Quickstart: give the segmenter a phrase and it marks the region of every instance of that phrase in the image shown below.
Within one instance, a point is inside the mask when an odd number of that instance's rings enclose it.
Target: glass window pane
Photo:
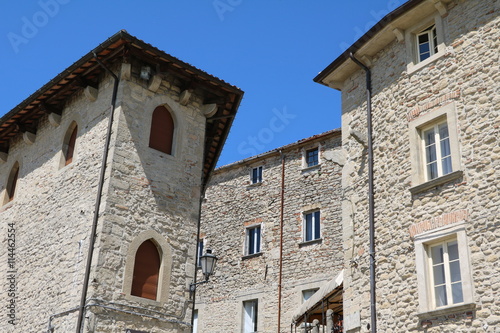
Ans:
[[[320,212],[318,211],[314,213],[315,219],[314,219],[315,224],[314,229],[314,237],[315,239],[319,239],[320,237]]]
[[[437,163],[434,162],[434,163],[428,165],[428,177],[429,179],[433,179],[437,177],[438,175],[437,167]]]
[[[448,253],[449,259],[450,261],[459,259],[458,245],[457,241],[447,242]]]
[[[433,162],[436,161],[436,147],[435,145],[431,145],[426,147],[426,153],[427,163]]]
[[[306,231],[306,241],[312,240],[312,214],[306,214],[306,227],[305,225]]]
[[[457,259],[456,261],[450,262],[450,274],[451,282],[457,282],[461,281],[460,264],[460,263]]]
[[[440,139],[442,140],[449,137],[448,128],[448,127],[447,123],[443,123],[438,126]]]
[[[253,254],[254,252],[254,246],[255,242],[254,233],[255,229],[248,229],[248,254]]]
[[[439,264],[444,262],[443,247],[443,245],[439,245],[431,248],[431,256],[433,265]]]
[[[418,40],[419,44],[426,43],[429,41],[429,37],[427,33],[424,33],[418,36]]]
[[[441,151],[441,156],[444,157],[449,156],[451,153],[450,149],[450,145],[449,138],[445,138],[447,139],[442,140],[440,145]]]
[[[452,166],[451,157],[448,157],[444,159],[443,158],[442,163],[443,175],[445,175],[452,172]]]
[[[420,44],[419,47],[419,53],[421,54],[425,53],[429,53],[430,51],[430,47],[429,43],[423,43],[425,44]]]
[[[435,297],[436,307],[439,307],[444,306],[448,304],[447,301],[446,286],[442,285],[442,286],[435,287]]]
[[[435,136],[434,129],[432,129],[424,132],[425,144],[428,145],[435,143]]]
[[[438,264],[440,265],[433,266],[433,270],[434,282],[435,285],[440,285],[445,283],[445,275],[444,264]]]
[[[255,251],[256,253],[260,252],[261,235],[261,228],[259,227],[257,228],[256,229],[256,242]]]
[[[463,298],[462,284],[459,282],[460,283],[456,283],[452,284],[452,292],[453,302],[454,304],[458,303],[462,303],[464,301]]]

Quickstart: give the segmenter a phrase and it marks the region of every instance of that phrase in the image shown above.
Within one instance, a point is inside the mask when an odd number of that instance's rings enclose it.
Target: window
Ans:
[[[250,300],[252,301],[247,301],[243,302],[243,313],[244,311],[243,317],[244,315],[243,322],[243,333],[256,333],[257,331],[258,308],[258,301],[256,300]]]
[[[174,133],[174,121],[170,112],[163,106],[158,106],[154,111],[152,116],[150,137],[149,146],[152,148],[170,155],[172,154],[173,141]]]
[[[412,186],[409,192],[415,194],[445,183],[454,179],[460,178],[463,174],[461,169],[459,144],[457,130],[457,123],[455,111],[455,104],[452,102],[438,109],[419,116],[409,123],[410,152],[412,168]]]
[[[261,252],[261,226],[253,226],[255,227],[247,228],[246,231],[246,251],[245,255],[250,255],[255,254]]]
[[[423,318],[447,314],[475,307],[473,300],[473,287],[471,270],[469,258],[469,249],[465,232],[466,222],[464,221],[422,233],[415,237],[416,266],[418,285],[419,307],[419,317]]]
[[[63,146],[63,166],[69,165],[73,160],[75,148],[78,126],[73,122],[68,129],[68,130],[65,136]]]
[[[306,151],[306,163],[307,167],[310,167],[318,165],[319,163],[318,148],[314,148]]]
[[[463,294],[460,269],[460,261],[458,249],[458,244],[456,240],[441,242],[435,245],[429,246],[428,251],[429,265],[432,278],[432,289],[431,291],[434,296],[434,307],[437,308],[453,304],[463,303]]]
[[[202,239],[198,241],[197,254],[197,266],[200,267],[201,267],[201,256],[203,255],[204,245],[204,240]]]
[[[317,292],[319,288],[314,288],[316,289],[303,290],[302,293],[302,302],[305,302],[310,298]]]
[[[437,53],[438,53],[437,34],[435,25],[432,25],[416,35],[417,48],[418,56],[418,63],[424,60]]]
[[[262,181],[262,166],[258,166],[260,167],[253,168],[251,174],[251,183],[254,184],[261,183]]]
[[[7,182],[5,199],[4,200],[4,204],[13,201],[15,194],[18,181],[19,171],[19,164],[16,162],[12,168],[9,175]]]
[[[318,239],[320,239],[320,210],[304,214],[304,241],[310,241]]]
[[[156,246],[152,240],[145,240],[139,247],[136,252],[132,284],[131,295],[145,298],[155,300],[157,299],[158,284],[161,261],[160,255]]]
[[[429,180],[445,175],[452,172],[450,142],[448,129],[448,125],[445,121],[440,123],[431,125],[431,126],[422,130],[422,141],[423,152],[425,156],[425,163],[426,179]]]

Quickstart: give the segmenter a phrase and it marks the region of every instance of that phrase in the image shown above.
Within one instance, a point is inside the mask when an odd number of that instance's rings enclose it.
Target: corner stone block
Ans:
[[[52,126],[57,127],[60,125],[61,121],[61,115],[59,115],[55,113],[50,113],[48,117],[49,122]]]
[[[84,89],[84,93],[86,97],[89,101],[93,102],[97,100],[98,93],[97,89],[90,86],[88,86]]]
[[[217,104],[206,104],[202,106],[202,111],[204,115],[204,116],[208,118],[212,116],[216,113],[218,108],[217,109]]]
[[[153,92],[156,92],[159,88],[161,84],[162,80],[160,76],[161,75],[154,75],[152,78],[148,87],[149,90]]]

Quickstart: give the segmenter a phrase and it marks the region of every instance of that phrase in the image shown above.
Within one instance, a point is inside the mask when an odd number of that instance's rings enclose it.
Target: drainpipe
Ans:
[[[99,217],[99,213],[103,188],[110,141],[115,107],[119,81],[118,77],[107,67],[99,60],[97,54],[93,52],[94,57],[99,65],[105,69],[114,79],[114,84],[112,98],[105,145],[102,160],[99,180],[95,205],[92,228],[90,236],[90,242],[88,252],[85,274],[78,315],[78,320],[76,328],[76,333],[80,333],[82,329],[82,325],[90,275],[92,260],[96,238],[96,231]]]
[[[372,87],[371,86],[371,74],[370,69],[353,56],[352,51],[349,58],[365,71],[366,75],[367,110],[367,122],[368,168],[368,178],[369,216],[369,234],[370,248],[369,252],[370,258],[370,297],[371,305],[370,303],[371,317],[371,332],[373,333],[377,332],[376,305],[376,295],[375,272],[375,241],[374,218],[374,206],[373,173],[373,158],[372,135],[372,117],[371,94]]]
[[[281,189],[280,212],[280,248],[279,267],[279,271],[278,294],[278,328],[277,333],[280,333],[281,309],[282,284],[282,279],[283,257],[283,235],[284,213],[284,205],[285,183],[285,157],[281,149],[279,152],[281,157],[282,166],[281,183]]]

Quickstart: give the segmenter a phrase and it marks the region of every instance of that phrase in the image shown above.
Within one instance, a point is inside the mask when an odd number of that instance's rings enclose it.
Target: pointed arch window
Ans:
[[[67,141],[65,140],[64,150],[65,165],[72,163],[74,154],[75,147],[78,128],[78,127],[75,123],[74,125],[70,127],[67,134],[66,135]]]
[[[18,181],[19,171],[19,164],[16,162],[11,170],[7,183],[6,192],[6,199],[4,203],[4,204],[9,202],[13,200],[14,198],[15,193]]]
[[[157,299],[159,275],[160,274],[161,258],[157,247],[153,241],[150,238],[142,243],[137,250],[135,257],[135,261],[133,273],[133,278],[132,282],[131,295],[145,298],[153,300]]]
[[[170,112],[163,106],[159,106],[153,111],[152,118],[150,136],[149,147],[160,151],[170,155],[172,154],[172,150],[174,133],[174,121],[172,116]]]

